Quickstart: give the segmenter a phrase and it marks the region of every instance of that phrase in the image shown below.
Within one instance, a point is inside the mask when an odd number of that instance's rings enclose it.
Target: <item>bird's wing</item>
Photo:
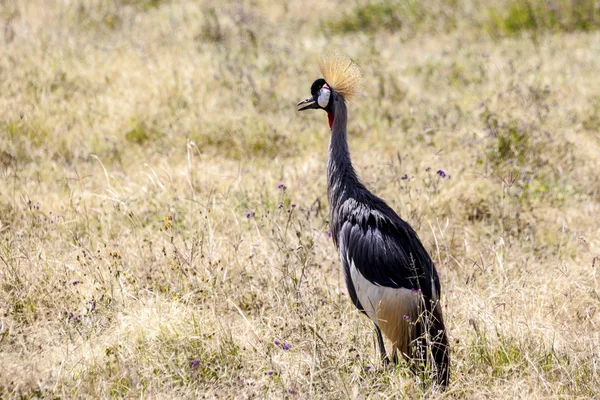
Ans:
[[[432,299],[439,297],[439,280],[432,261],[413,229],[404,221],[396,216],[389,216],[380,211],[355,204],[345,216],[344,221],[339,232],[340,238],[339,242],[344,246],[339,250],[347,255],[348,262],[353,262],[358,271],[369,281],[380,286],[395,288],[420,289],[427,298]]]

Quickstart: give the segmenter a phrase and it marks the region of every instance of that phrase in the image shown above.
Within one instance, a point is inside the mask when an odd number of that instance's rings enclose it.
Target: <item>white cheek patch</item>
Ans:
[[[323,86],[319,93],[318,100],[317,100],[320,107],[325,108],[329,104],[330,96],[331,92],[329,88],[325,86]]]

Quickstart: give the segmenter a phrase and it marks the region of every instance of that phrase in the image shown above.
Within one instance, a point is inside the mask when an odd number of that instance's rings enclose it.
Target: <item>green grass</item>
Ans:
[[[148,144],[147,142],[151,140],[155,140],[160,138],[164,135],[159,131],[153,129],[143,122],[132,121],[131,125],[131,129],[125,133],[125,138],[128,142],[140,145]]]
[[[508,35],[514,35],[529,31],[536,32],[568,32],[597,30],[600,26],[600,7],[596,1],[590,0],[560,0],[550,1],[529,0],[525,1],[509,1],[505,7],[492,11],[488,29],[495,34]]]
[[[350,33],[354,32],[371,33],[377,32],[382,30],[391,32],[408,31],[432,30],[439,32],[455,29],[458,8],[454,2],[443,3],[437,2],[403,1],[393,0],[379,0],[375,1],[361,1],[349,11],[342,12],[340,17],[326,19],[326,28],[335,33]]]
[[[371,33],[381,31],[402,32],[404,36],[413,37],[416,32],[432,34],[446,33],[461,30],[482,31],[495,37],[515,36],[526,33],[593,31],[600,27],[600,8],[595,0],[506,0],[499,3],[493,3],[481,1],[472,2],[454,1],[422,1],[374,0],[372,1],[360,1],[348,11],[342,12],[341,16],[332,18],[327,16],[325,25],[331,32],[348,33],[356,32]]]
[[[393,31],[401,29],[402,25],[402,15],[398,11],[398,3],[390,1],[383,1],[375,3],[367,3],[361,6],[357,6],[347,15],[334,23],[331,24],[331,28],[342,32],[371,31],[376,31],[382,29]]]

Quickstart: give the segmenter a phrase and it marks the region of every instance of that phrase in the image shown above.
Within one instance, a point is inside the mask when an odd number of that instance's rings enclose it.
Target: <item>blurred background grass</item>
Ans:
[[[232,2],[136,0],[6,1],[0,2],[0,266],[0,395],[7,398],[74,397],[317,397],[338,398],[383,396],[481,398],[597,397],[599,393],[598,279],[600,186],[599,169],[600,54],[599,1],[350,1]],[[318,71],[315,60],[328,49],[345,52],[364,69],[364,94],[350,104],[350,148],[361,179],[415,227],[437,264],[442,277],[443,303],[453,345],[453,382],[446,394],[418,386],[405,368],[380,369],[371,325],[351,307],[328,231],[325,169],[328,129],[322,113],[297,115],[294,104],[307,96]]]

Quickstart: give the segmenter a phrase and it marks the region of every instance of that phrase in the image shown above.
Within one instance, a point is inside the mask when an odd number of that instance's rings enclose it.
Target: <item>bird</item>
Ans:
[[[329,224],[334,243],[338,251],[349,296],[355,307],[374,322],[379,350],[384,364],[389,364],[390,360],[385,349],[382,333],[392,342],[392,362],[398,363],[398,354],[411,365],[413,372],[425,380],[426,374],[443,389],[447,387],[450,376],[450,349],[440,303],[441,286],[436,267],[414,229],[404,220],[382,199],[370,192],[360,180],[352,163],[347,136],[348,109],[346,102],[360,93],[362,74],[357,63],[340,53],[332,53],[320,59],[319,66],[322,77],[314,81],[311,87],[311,96],[297,104],[297,111],[320,109],[327,112],[330,132],[327,167],[327,191],[330,209]]]

